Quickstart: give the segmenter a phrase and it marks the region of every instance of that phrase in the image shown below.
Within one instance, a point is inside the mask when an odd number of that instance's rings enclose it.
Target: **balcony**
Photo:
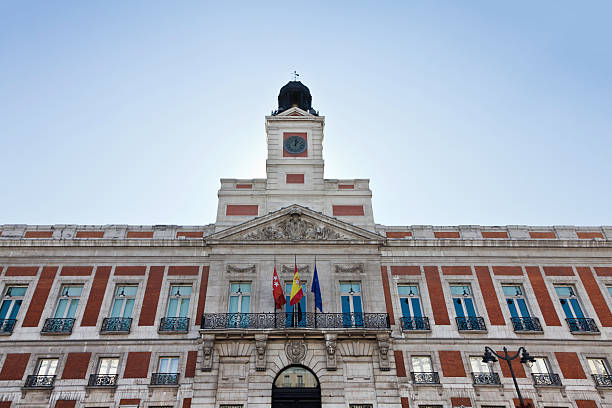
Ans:
[[[599,330],[595,322],[592,318],[567,318],[566,320],[570,329],[570,332],[575,333],[599,333]]]
[[[0,319],[0,335],[7,335],[12,333],[15,325],[16,323],[16,319]]]
[[[111,375],[91,374],[89,378],[88,385],[90,387],[116,387],[117,385],[118,375]]]
[[[53,388],[56,375],[28,375],[25,383],[24,388],[37,388],[48,389]]]
[[[483,317],[456,317],[456,321],[457,325],[459,331],[486,331],[486,326]]]
[[[593,374],[592,376],[596,385],[597,388],[602,387],[607,388],[612,387],[612,375],[606,374]]]
[[[431,330],[429,320],[427,317],[401,317],[401,326],[403,330],[411,330],[413,331],[424,330],[426,331]]]
[[[563,386],[559,375],[552,373],[532,373],[533,380],[535,386],[554,386],[558,387]]]
[[[102,324],[101,329],[101,333],[130,333],[132,321],[132,318],[114,317],[109,318],[104,318]]]
[[[158,331],[161,333],[188,333],[189,323],[190,319],[186,317],[167,317],[161,319],[160,324]]]
[[[414,384],[424,385],[431,384],[436,385],[440,384],[439,375],[437,372],[411,372],[412,380]]]
[[[512,317],[511,319],[513,326],[515,332],[541,332],[543,331],[542,327],[538,318],[534,317]]]
[[[170,385],[171,386],[178,385],[178,381],[179,375],[178,373],[152,373],[151,381],[151,385],[166,386]]]
[[[473,385],[500,385],[501,383],[500,379],[499,374],[495,373],[476,373],[472,372]]]
[[[75,320],[74,318],[49,318],[46,319],[42,329],[42,333],[51,334],[71,334]]]
[[[207,313],[203,315],[201,329],[301,329],[305,328],[326,329],[340,328],[390,329],[390,321],[387,313],[305,313],[299,314],[291,312],[281,312],[279,313]]]

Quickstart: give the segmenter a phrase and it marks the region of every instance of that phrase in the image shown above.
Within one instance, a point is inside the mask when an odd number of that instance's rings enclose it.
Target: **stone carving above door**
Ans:
[[[243,238],[246,240],[263,240],[267,241],[282,240],[344,240],[351,239],[350,237],[321,223],[316,223],[306,219],[299,214],[295,213],[274,222],[257,228],[253,231],[246,233]]]
[[[304,359],[306,354],[307,348],[306,343],[302,340],[290,340],[286,342],[285,350],[287,357],[293,364],[297,364],[301,363]]]

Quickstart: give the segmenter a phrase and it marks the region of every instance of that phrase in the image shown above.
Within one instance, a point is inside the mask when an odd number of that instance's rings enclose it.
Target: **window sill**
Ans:
[[[601,335],[601,331],[570,331],[571,334],[576,335],[588,335],[586,336],[593,335]]]
[[[464,334],[479,334],[488,333],[488,331],[487,329],[481,330],[462,330],[458,329],[458,332]]]
[[[41,331],[40,333],[41,335],[50,336],[68,336],[72,334],[72,331],[68,332],[55,332],[45,331]]]

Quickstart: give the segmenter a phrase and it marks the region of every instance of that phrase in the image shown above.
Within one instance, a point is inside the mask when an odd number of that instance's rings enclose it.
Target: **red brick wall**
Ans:
[[[252,184],[236,184],[236,189],[252,189]]]
[[[76,405],[76,400],[57,400],[55,404],[55,408],[74,408]]]
[[[443,377],[465,377],[466,375],[460,351],[439,351],[439,355],[442,369]]]
[[[410,237],[412,236],[412,232],[407,232],[409,231],[403,232],[393,231],[390,231],[386,232],[386,237],[389,238],[399,238]]]
[[[387,268],[386,266],[381,266],[381,277],[384,296],[385,300],[386,310],[390,320],[391,324],[395,324],[394,314],[393,309],[391,297]]]
[[[283,143],[288,138],[292,136],[299,136],[303,138],[303,139],[307,141],[307,133],[302,132],[300,133],[290,132],[286,132],[284,133],[283,134]],[[286,151],[283,146],[283,157],[308,157],[308,147],[305,148],[307,149],[303,152],[298,154],[293,154]]]
[[[454,407],[464,406],[465,407],[471,407],[472,405],[471,399],[466,397],[451,397],[451,406]]]
[[[505,321],[493,283],[489,269],[487,266],[475,266],[476,275],[478,280],[479,286],[482,294],[489,319],[492,325],[505,325]]]
[[[146,273],[146,266],[118,266],[115,268],[114,275],[117,276],[144,276]]]
[[[352,184],[339,184],[338,187],[338,189],[354,189],[354,185]]]
[[[578,357],[575,352],[555,352],[555,355],[559,364],[562,373],[564,378],[569,379],[585,379],[586,377],[585,373],[581,365]]]
[[[91,356],[91,352],[81,352],[79,353],[69,353],[66,359],[66,363],[62,375],[62,379],[82,379],[86,378],[86,375]]]
[[[399,350],[395,350],[394,352],[394,356],[396,367],[396,373],[398,377],[406,377],[406,370],[404,361],[403,352]]]
[[[529,398],[523,398],[524,406],[527,408],[532,408],[534,407],[533,400]],[[513,401],[515,408],[520,408],[520,400],[517,398],[513,398]]]
[[[39,323],[43,310],[46,304],[49,293],[59,267],[43,267],[43,269],[40,276],[29,306],[21,327],[37,327]]]
[[[546,276],[574,276],[574,273],[571,266],[544,266],[543,269]]]
[[[8,266],[4,276],[36,276],[38,272],[39,268],[38,266]]]
[[[152,326],[155,324],[155,320],[157,309],[164,273],[165,266],[151,266],[148,277],[140,316],[138,326]]]
[[[505,231],[482,231],[481,234],[483,238],[508,238],[508,233]]]
[[[304,184],[304,174],[286,174],[286,184]]]
[[[333,212],[333,216],[364,216],[364,209],[362,205],[333,205],[332,208]]]
[[[544,281],[539,267],[529,266],[525,268],[532,287],[544,319],[547,326],[561,326],[561,324]]]
[[[182,408],[191,408],[191,404],[192,398],[184,398],[183,401]]]
[[[11,406],[11,401],[0,401],[0,408],[10,408]]]
[[[409,401],[410,400],[406,397],[402,397],[400,398],[401,404],[401,408],[410,408]]]
[[[139,405],[141,400],[137,398],[135,399],[126,399],[122,398],[121,400],[120,398],[120,405]]]
[[[526,378],[526,375],[523,364],[520,363],[520,356],[511,361],[514,372],[517,378]],[[502,360],[498,360],[503,376],[507,378],[511,378],[512,376],[509,368],[507,362]],[[509,354],[512,355],[517,352],[513,350],[509,350]],[[500,355],[504,355],[504,351],[496,351]]]
[[[556,239],[556,234],[552,231],[545,231],[541,232],[531,231],[529,234],[532,239]]]
[[[580,239],[591,239],[598,238],[603,239],[604,237],[602,233],[600,232],[577,232],[577,237]]]
[[[90,276],[93,270],[93,266],[63,266],[60,272],[60,276]]]
[[[197,351],[189,351],[188,354],[186,364],[185,373],[184,377],[186,378],[190,378],[195,377],[196,366],[197,360]]]
[[[104,234],[104,231],[77,231],[76,236],[76,238],[103,238]]]
[[[123,376],[123,378],[148,378],[148,372],[151,355],[151,352],[129,352]]]
[[[197,266],[170,266],[168,270],[168,275],[177,276],[194,275],[198,275],[199,273],[199,267]]]
[[[25,371],[30,358],[30,353],[11,353],[7,354],[0,372],[0,380],[22,380],[24,376]]]
[[[598,408],[596,402],[593,400],[575,400],[577,407],[578,408]]]
[[[494,266],[492,267],[494,275],[507,276],[522,276],[523,272],[522,267],[518,266]]]
[[[434,233],[434,237],[437,238],[460,238],[460,233],[457,231],[435,231]]]
[[[25,234],[24,238],[51,238],[53,233],[53,231],[26,231]]]
[[[601,292],[600,288],[597,283],[590,268],[588,267],[576,267],[578,274],[584,286],[590,300],[598,316],[601,323],[604,327],[612,327],[612,315],[604,297]]]
[[[258,216],[258,205],[226,205],[226,216]]]
[[[202,238],[203,236],[203,231],[179,231],[181,232],[177,232],[177,239],[178,237],[195,238]]]
[[[154,232],[152,231],[128,231],[127,234],[127,238],[153,238]]]
[[[443,275],[472,275],[472,271],[470,266],[442,266],[442,271]]]
[[[195,325],[198,326],[201,324],[202,316],[204,312],[207,292],[208,279],[209,275],[209,266],[202,266],[202,275],[200,284],[200,288],[198,300],[197,312],[195,320]]]
[[[612,267],[595,267],[595,270],[598,276],[607,277],[608,277],[612,276]]]
[[[400,276],[405,275],[420,275],[421,273],[421,268],[418,266],[391,266],[391,274]]]
[[[450,321],[447,308],[446,307],[445,298],[439,274],[438,267],[434,266],[425,266],[424,271],[429,294],[429,298],[433,312],[434,322],[439,325],[450,325]]]
[[[101,306],[105,293],[110,274],[112,268],[109,266],[99,266],[96,270],[91,289],[89,294],[87,303],[80,326],[96,326]]]

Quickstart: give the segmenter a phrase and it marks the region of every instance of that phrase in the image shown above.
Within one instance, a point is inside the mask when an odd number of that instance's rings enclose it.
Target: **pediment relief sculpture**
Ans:
[[[305,219],[299,214],[292,214],[288,217],[282,218],[281,220],[268,224],[246,233],[242,238],[246,240],[264,240],[268,241],[281,240],[347,240],[352,238],[322,223],[316,223]]]
[[[234,265],[228,264],[227,267],[227,272],[230,273],[255,273],[256,271],[256,265]]]
[[[295,271],[295,265],[282,265],[281,269],[281,273],[286,274],[293,274]],[[297,265],[299,275],[300,274],[309,274],[310,272],[310,265]]]
[[[346,265],[336,264],[335,267],[335,272],[338,273],[356,273],[363,274],[364,272],[364,265],[362,264],[352,264]]]

